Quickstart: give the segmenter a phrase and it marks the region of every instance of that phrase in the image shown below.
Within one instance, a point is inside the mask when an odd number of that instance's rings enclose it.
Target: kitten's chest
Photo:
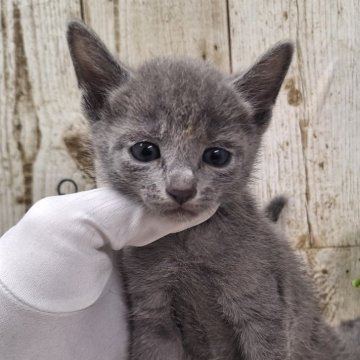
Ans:
[[[158,241],[148,248],[142,248],[134,249],[131,256],[126,259],[127,273],[130,279],[132,298],[151,298],[153,303],[159,298],[171,298],[171,318],[181,334],[182,342],[188,359],[205,360],[222,360],[239,358],[234,352],[234,333],[224,318],[222,310],[218,300],[221,296],[222,286],[221,282],[226,274],[228,260],[225,252],[221,251],[219,243],[222,239],[214,239],[214,232],[204,231],[200,233],[195,231],[184,234],[168,236]],[[157,306],[169,306],[160,301]],[[163,294],[155,299],[153,294]]]
[[[200,250],[203,245],[201,240],[188,238],[184,243],[182,249],[182,256],[178,258],[176,274],[174,278],[173,299],[172,307],[174,320],[181,332],[184,347],[188,354],[194,359],[233,359],[235,355],[233,352],[233,331],[225,321],[222,313],[222,309],[218,301],[221,292],[220,279],[223,275],[224,270],[220,264],[221,262],[219,258],[210,256],[204,247],[203,251]],[[195,244],[191,241],[199,241]]]

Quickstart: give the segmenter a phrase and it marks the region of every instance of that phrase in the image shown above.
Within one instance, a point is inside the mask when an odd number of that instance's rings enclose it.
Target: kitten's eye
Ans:
[[[230,160],[231,156],[230,152],[229,152],[225,149],[213,147],[215,148],[209,148],[204,151],[202,159],[204,162],[210,165],[217,167],[222,167],[228,164]]]
[[[140,161],[145,162],[153,161],[154,160],[160,158],[160,151],[157,145],[153,144],[149,142],[141,142],[134,144],[130,149],[130,151],[134,158]]]

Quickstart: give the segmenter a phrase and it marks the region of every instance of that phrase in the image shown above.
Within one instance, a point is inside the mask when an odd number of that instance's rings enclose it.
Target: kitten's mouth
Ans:
[[[165,218],[170,218],[175,221],[188,221],[198,216],[202,213],[206,212],[210,210],[209,204],[201,203],[191,203],[191,202],[180,205],[172,202],[144,202],[147,208],[152,212]]]
[[[169,217],[175,220],[176,219],[181,221],[188,220],[189,220],[199,215],[200,214],[205,209],[187,205],[183,205],[175,206],[171,205],[169,206],[162,204],[162,206],[151,206],[152,211],[156,211],[154,212],[159,213],[165,217]]]
[[[193,217],[197,215],[197,212],[196,212],[192,210],[186,209],[182,207],[176,207],[178,208],[168,209],[163,211],[162,213],[167,216],[172,216],[184,218],[184,217],[188,218],[189,217]]]

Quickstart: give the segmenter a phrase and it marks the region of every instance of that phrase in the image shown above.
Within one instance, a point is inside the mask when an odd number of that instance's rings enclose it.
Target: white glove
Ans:
[[[34,205],[17,225],[8,231],[0,240],[0,285],[22,302],[38,310],[49,312],[68,312],[83,309],[93,304],[100,296],[112,272],[112,249],[117,250],[127,245],[142,246],[154,241],[170,233],[178,232],[207,220],[217,209],[202,214],[190,221],[176,222],[148,214],[144,208],[109,188],[101,188],[74,194],[45,198]]]

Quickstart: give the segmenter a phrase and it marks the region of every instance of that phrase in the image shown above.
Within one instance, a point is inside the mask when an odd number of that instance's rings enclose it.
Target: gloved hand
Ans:
[[[127,245],[140,246],[150,243],[170,233],[178,232],[202,222],[209,218],[216,209],[185,222],[175,222],[148,214],[143,208],[108,187],[72,194],[45,198],[34,205],[17,225],[8,231],[0,240],[0,284],[22,302],[42,311],[51,312],[67,312],[83,309],[94,303],[100,296],[112,272],[112,264],[111,249],[118,250]]]

